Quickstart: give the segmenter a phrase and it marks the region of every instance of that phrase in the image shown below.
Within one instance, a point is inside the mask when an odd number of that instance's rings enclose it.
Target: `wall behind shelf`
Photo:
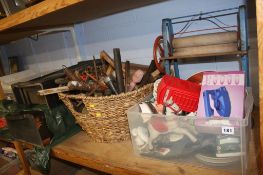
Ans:
[[[61,68],[61,65],[69,65],[76,64],[75,55],[76,55],[73,44],[71,34],[68,32],[64,32],[62,33],[58,33],[40,36],[37,41],[27,38],[16,41],[2,47],[3,52],[5,52],[6,57],[14,56],[18,56],[19,58],[22,69],[32,69],[36,72],[49,72],[49,71]],[[7,57],[3,62],[7,65]]]

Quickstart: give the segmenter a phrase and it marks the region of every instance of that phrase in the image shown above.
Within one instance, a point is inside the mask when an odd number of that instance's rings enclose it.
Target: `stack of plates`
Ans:
[[[240,156],[230,157],[215,157],[208,155],[196,154],[195,157],[201,162],[208,165],[217,166],[225,166],[231,164],[240,160]]]

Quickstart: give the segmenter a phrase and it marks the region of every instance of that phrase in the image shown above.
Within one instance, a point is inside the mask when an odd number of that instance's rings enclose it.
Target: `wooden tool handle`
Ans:
[[[149,83],[150,83],[151,79],[152,81],[151,77],[151,73],[155,71],[157,69],[155,64],[154,60],[152,60],[148,68],[148,69],[144,75],[139,85],[139,87],[141,87]]]
[[[0,81],[0,100],[4,100],[5,98],[4,92]]]
[[[103,51],[100,52],[100,59],[102,59],[106,61],[113,69],[115,69],[114,60],[109,56],[107,52],[103,50]],[[124,66],[122,66],[122,71],[125,72]]]
[[[121,60],[120,50],[119,48],[115,48],[113,49],[114,57],[114,63],[116,75],[116,77],[118,88],[118,92],[120,93],[125,92],[124,82],[123,77],[122,65]]]
[[[75,73],[71,70],[66,67],[65,69],[64,67],[64,72],[68,78],[72,81],[82,81],[82,79],[75,75]]]
[[[160,72],[157,68],[155,71],[151,73],[151,76],[154,82],[156,79],[157,79],[160,74]]]
[[[98,80],[92,75],[88,73],[85,74],[89,77],[94,81],[100,85],[98,86],[100,86],[105,89],[106,88],[107,88],[106,84],[103,82]]]
[[[114,70],[113,70],[112,66],[109,65],[106,71],[106,75],[109,76],[113,73]]]
[[[67,86],[62,86],[60,87],[47,89],[41,90],[38,91],[39,95],[44,96],[44,95],[48,95],[62,92],[70,91],[70,88]]]
[[[114,63],[113,59],[109,56],[107,52],[103,50],[103,51],[100,52],[100,58],[105,60],[108,64],[114,68]]]
[[[38,91],[39,95],[43,96],[44,95],[48,95],[57,93],[66,92],[71,90],[75,90],[90,91],[94,89],[96,87],[92,86],[88,85],[89,84],[84,84],[80,82],[74,81],[70,81],[67,86],[64,86],[53,88],[41,90]]]
[[[125,90],[127,93],[129,89],[130,79],[130,63],[131,62],[127,61],[125,63],[125,72],[126,70],[125,75]]]

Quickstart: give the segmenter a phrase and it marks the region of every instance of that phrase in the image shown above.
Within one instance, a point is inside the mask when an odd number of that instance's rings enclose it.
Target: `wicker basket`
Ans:
[[[60,98],[72,113],[74,116],[78,124],[85,130],[92,141],[97,142],[117,142],[126,140],[130,139],[130,135],[129,131],[128,120],[126,114],[126,110],[137,103],[143,101],[145,97],[151,94],[153,89],[153,84],[149,84],[139,89],[131,92],[116,95],[100,97],[91,97],[83,95],[70,95],[62,93],[58,94]],[[72,100],[82,100],[85,106],[87,113],[80,113],[75,110],[72,104]]]

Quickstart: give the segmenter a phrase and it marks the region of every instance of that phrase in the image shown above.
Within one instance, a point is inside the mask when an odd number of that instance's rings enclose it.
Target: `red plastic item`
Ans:
[[[161,62],[160,57],[164,57],[164,50],[162,44],[163,46],[163,38],[162,36],[158,36],[155,40],[153,50],[153,58],[155,62],[157,69],[162,73],[166,72],[165,71],[164,66],[162,64],[162,60]]]
[[[167,90],[169,90],[169,94],[166,98],[166,100],[170,99],[172,97],[173,102],[177,104],[181,109],[182,110],[188,112],[194,112],[197,110],[198,106],[199,98],[201,87],[199,84],[184,80],[172,76],[166,75],[162,78],[162,79],[158,87],[157,92],[157,103],[160,104],[164,104],[164,100]]]
[[[164,118],[162,117],[153,117],[151,120],[151,124],[154,129],[159,132],[167,132],[169,130],[167,124],[166,126],[166,122]]]
[[[0,118],[0,128],[5,128],[7,126],[6,119],[4,118]]]

